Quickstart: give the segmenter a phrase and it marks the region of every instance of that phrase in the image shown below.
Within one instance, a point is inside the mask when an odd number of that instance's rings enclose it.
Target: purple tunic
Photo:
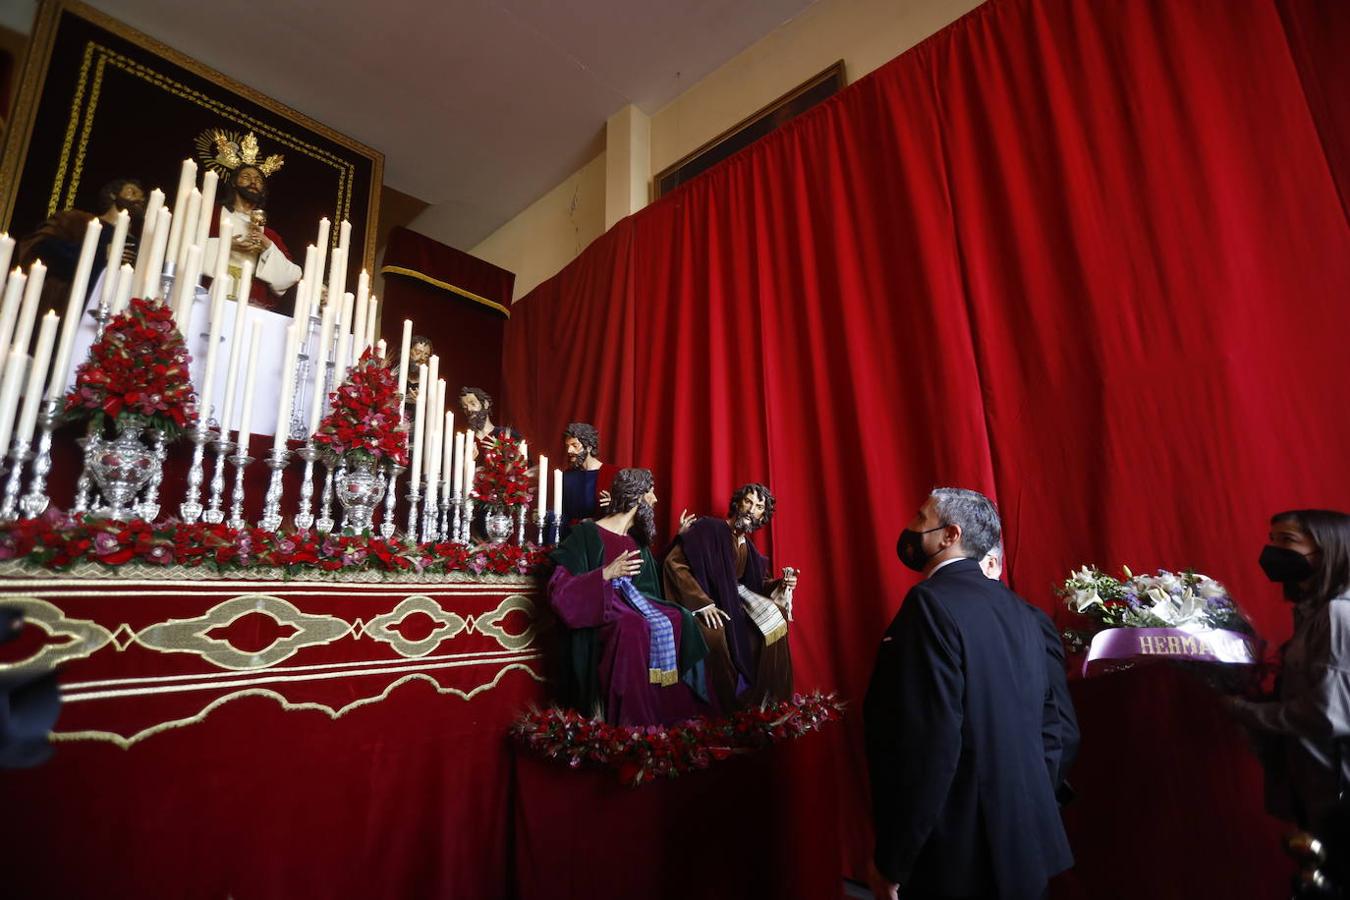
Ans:
[[[575,576],[559,565],[548,584],[548,603],[564,625],[570,628],[597,628],[601,651],[598,676],[601,690],[604,695],[607,722],[620,725],[675,724],[699,713],[697,700],[687,685],[680,683],[668,686],[653,684],[649,676],[650,633],[645,618],[621,598],[599,569]],[[625,550],[635,551],[639,548],[632,538],[599,528],[605,566]],[[678,609],[660,604],[652,605],[671,620],[678,655],[681,636],[681,615]]]

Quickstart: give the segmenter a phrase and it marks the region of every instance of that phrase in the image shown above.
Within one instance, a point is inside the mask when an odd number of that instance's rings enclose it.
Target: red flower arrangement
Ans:
[[[170,439],[197,421],[196,396],[189,375],[190,357],[168,306],[135,297],[126,311],[110,319],[101,339],[90,348],[89,357],[77,369],[76,382],[63,404],[68,419],[92,419],[100,429],[105,419],[117,420],[129,416],[141,420],[142,424],[163,430]]]
[[[97,562],[112,569],[133,562],[165,566],[174,565],[235,573],[251,570],[282,569],[287,576],[310,572],[361,572],[493,575],[529,575],[540,571],[547,561],[547,551],[534,545],[502,545],[422,544],[365,536],[320,535],[314,532],[279,531],[274,533],[257,528],[233,529],[225,525],[192,524],[170,521],[157,525],[138,520],[126,522],[88,517],[80,520],[51,509],[41,517],[0,526],[0,560],[17,560],[51,570],[63,570],[81,562]]]
[[[528,504],[533,500],[534,492],[532,480],[528,475],[527,462],[521,453],[519,442],[490,438],[480,442],[472,496],[476,501],[510,507]]]
[[[633,786],[658,777],[674,778],[691,771],[709,768],[712,762],[738,754],[749,753],[786,740],[798,738],[842,717],[843,705],[834,694],[795,695],[792,700],[713,719],[698,717],[675,726],[615,726],[571,710],[553,708],[527,713],[512,726],[511,735],[535,753],[551,759],[566,760],[570,767],[579,768],[583,763],[615,769],[622,783]]]
[[[321,422],[314,440],[333,454],[352,463],[390,459],[400,466],[408,465],[408,437],[406,425],[400,422],[401,403],[397,388],[397,378],[375,354],[373,348],[368,348],[349,372],[348,379],[331,395],[332,409]]]

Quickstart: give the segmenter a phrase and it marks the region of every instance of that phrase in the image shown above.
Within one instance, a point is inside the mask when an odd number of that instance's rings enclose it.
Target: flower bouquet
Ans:
[[[498,543],[509,537],[513,514],[523,516],[525,506],[534,498],[533,481],[528,475],[528,464],[517,441],[490,438],[479,443],[479,457],[470,498],[486,505],[484,524],[489,540]]]
[[[169,442],[197,423],[196,397],[189,374],[190,356],[169,307],[136,297],[125,312],[113,317],[77,371],[75,384],[64,400],[64,418],[89,424],[84,463],[108,505],[94,510],[117,520],[131,519],[133,514],[152,520],[158,515],[157,493]],[[144,488],[147,496],[139,503],[129,505]],[[112,421],[115,437],[108,438],[105,425]],[[151,438],[149,448],[143,441],[143,435]]]
[[[1072,572],[1057,592],[1070,611],[1089,620],[1089,628],[1065,632],[1074,649],[1088,648],[1083,670],[1085,675],[1107,669],[1129,667],[1137,657],[1155,657],[1216,663],[1251,665],[1259,660],[1260,647],[1252,628],[1224,586],[1208,576],[1190,570],[1178,573],[1160,569],[1155,575],[1135,575],[1125,566],[1121,580],[1089,565]]]

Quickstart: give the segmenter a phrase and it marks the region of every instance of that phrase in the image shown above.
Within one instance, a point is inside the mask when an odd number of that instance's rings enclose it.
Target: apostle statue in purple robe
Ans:
[[[793,686],[792,666],[787,637],[792,592],[797,582],[796,570],[785,568],[781,579],[769,579],[769,563],[748,537],[769,522],[775,509],[775,497],[764,484],[748,483],[734,493],[726,517],[701,517],[682,530],[664,561],[664,582],[667,596],[694,613],[709,650],[706,667],[711,700],[724,713],[791,698]]]
[[[657,502],[652,474],[647,469],[627,468],[618,472],[612,484],[609,514],[597,520],[580,522],[551,555],[557,566],[548,584],[548,604],[563,626],[559,634],[557,686],[562,703],[620,725],[674,724],[707,711],[703,664],[708,649],[689,610],[663,599],[660,577],[650,548],[655,532],[653,505]]]

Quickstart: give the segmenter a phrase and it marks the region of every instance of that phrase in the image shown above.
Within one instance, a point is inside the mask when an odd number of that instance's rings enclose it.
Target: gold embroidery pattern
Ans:
[[[65,642],[44,644],[35,655],[16,663],[0,663],[0,672],[27,669],[48,670],[69,661],[88,657],[114,640],[114,633],[90,620],[68,618],[60,608],[46,601],[33,597],[6,597],[4,603],[22,608],[27,626],[37,626],[54,638],[68,638]]]
[[[164,652],[193,653],[221,668],[232,669],[257,669],[275,665],[288,659],[307,646],[329,644],[351,632],[353,626],[334,616],[306,614],[282,598],[264,594],[243,595],[217,605],[198,618],[173,620],[151,626],[136,634],[136,642],[146,647]],[[243,616],[255,612],[270,616],[280,625],[288,625],[296,628],[296,633],[276,640],[262,651],[251,653],[239,650],[224,640],[207,636],[209,631],[229,625]]]
[[[461,632],[469,623],[457,614],[446,612],[431,598],[425,595],[414,595],[403,600],[390,612],[373,618],[365,625],[364,632],[373,639],[389,643],[397,653],[405,657],[421,657],[431,652],[443,641],[452,638]],[[408,616],[415,613],[425,614],[438,624],[427,637],[417,641],[409,641],[395,627]]]
[[[536,631],[534,608],[533,602],[527,597],[518,594],[504,598],[497,608],[485,617],[477,617],[472,624],[475,630],[482,634],[493,638],[503,647],[509,650],[520,650],[532,644]],[[499,624],[513,611],[520,611],[526,613],[530,623],[524,632],[518,635],[513,635],[507,632]]]

